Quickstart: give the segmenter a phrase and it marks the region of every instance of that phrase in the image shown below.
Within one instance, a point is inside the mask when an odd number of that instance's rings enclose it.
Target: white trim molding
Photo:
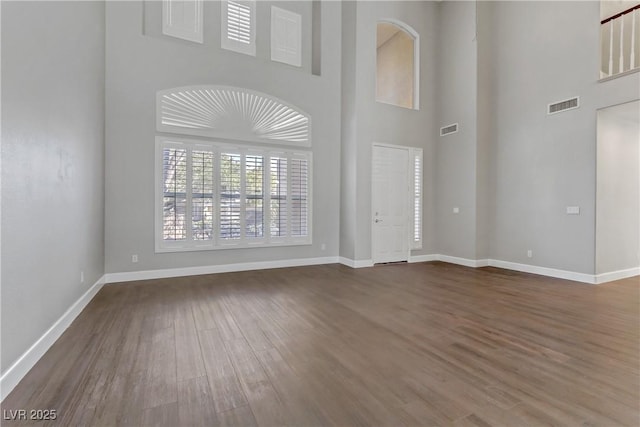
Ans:
[[[428,255],[411,256],[408,262],[413,263],[435,261],[445,262],[473,268],[477,268],[489,266],[508,270],[524,272],[538,275],[574,281],[589,284],[600,284],[636,276],[640,276],[640,267],[638,267],[595,275],[551,268],[492,259],[487,259],[475,260],[439,254],[430,254]],[[350,265],[345,263],[341,261],[344,265]]]
[[[343,257],[339,257],[339,263],[346,266],[353,268],[360,268],[373,267],[374,265],[373,260],[369,259],[365,260],[354,260],[349,258]]]
[[[489,260],[486,259],[482,260],[475,260],[445,255],[438,255],[438,260],[444,262],[476,268],[489,266]]]
[[[64,332],[100,290],[105,283],[105,276],[102,276],[99,280],[86,291],[25,353],[24,353],[4,372],[0,378],[0,402],[4,399],[24,377]]]
[[[284,260],[240,263],[191,267],[125,272],[109,273],[105,275],[105,281],[107,284],[132,281],[147,280],[165,278],[233,272],[305,266],[329,264],[334,264],[339,262],[337,257],[320,257],[316,258],[307,258]]]
[[[599,274],[595,275],[595,283],[600,284],[612,281],[624,279],[636,276],[640,276],[640,266],[633,268],[604,273]]]
[[[490,259],[489,262],[489,266],[511,270],[535,274],[545,276],[563,279],[575,281],[590,284],[595,284],[595,276],[590,274],[581,273],[564,270],[550,268],[538,266]]]
[[[191,267],[124,272],[108,273],[104,275],[104,283],[108,284],[115,283],[176,277],[257,270],[305,266],[331,264],[338,263],[353,268],[365,268],[374,266],[373,260],[369,259],[361,260],[355,260],[341,256],[339,257],[324,257],[241,263]],[[595,275],[510,262],[491,259],[475,260],[438,254],[409,256],[408,263],[439,261],[474,268],[480,268],[489,266],[511,270],[591,284],[602,283],[640,275],[640,267],[621,271]]]
[[[409,256],[408,263],[416,263],[425,262],[438,261],[440,257],[436,254],[429,254],[427,255],[423,255]]]

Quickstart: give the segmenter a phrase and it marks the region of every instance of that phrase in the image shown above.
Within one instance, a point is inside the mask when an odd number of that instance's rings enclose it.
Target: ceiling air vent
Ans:
[[[579,108],[579,97],[575,97],[573,98],[553,103],[548,105],[548,115],[553,114],[565,111],[574,109]]]
[[[440,136],[443,136],[451,134],[458,132],[458,123],[455,123],[441,128],[440,131]]]

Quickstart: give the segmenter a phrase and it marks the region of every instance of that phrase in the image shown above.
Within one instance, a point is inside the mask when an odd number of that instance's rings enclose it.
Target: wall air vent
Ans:
[[[548,107],[548,115],[554,114],[565,111],[574,109],[579,108],[579,97],[575,97],[573,98],[549,104]]]
[[[440,131],[440,136],[444,136],[458,132],[458,123],[455,123],[441,128]]]

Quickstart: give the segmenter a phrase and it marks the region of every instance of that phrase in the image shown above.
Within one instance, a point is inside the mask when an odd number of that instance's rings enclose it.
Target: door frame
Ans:
[[[405,201],[407,205],[407,233],[406,237],[407,241],[407,252],[405,261],[409,261],[412,248],[411,236],[412,224],[412,218],[413,206],[411,194],[413,171],[411,167],[412,157],[412,152],[417,149],[414,147],[385,143],[373,141],[372,146],[370,163],[371,167],[371,189],[370,212],[371,217],[370,224],[371,246],[371,258],[374,265],[376,263],[375,254],[374,231],[374,201],[375,181],[373,178],[374,170],[373,166],[374,158],[374,149],[377,147],[405,150],[407,153],[407,188],[405,196]]]

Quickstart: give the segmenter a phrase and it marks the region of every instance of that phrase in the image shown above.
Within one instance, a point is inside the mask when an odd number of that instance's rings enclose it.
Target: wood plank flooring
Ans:
[[[3,425],[190,426],[399,426],[403,425],[462,426],[640,426],[640,281],[638,277],[596,286],[491,268],[474,269],[435,262],[416,264],[396,264],[356,270],[338,265],[330,265],[223,274],[107,285],[2,404],[4,418],[11,409],[56,409],[57,420],[45,422],[3,420]]]

